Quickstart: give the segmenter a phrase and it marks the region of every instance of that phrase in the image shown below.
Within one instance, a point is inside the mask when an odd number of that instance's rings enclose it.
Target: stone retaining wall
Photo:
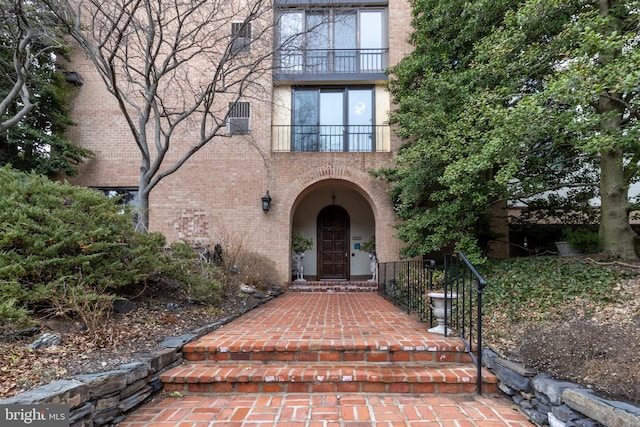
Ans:
[[[174,337],[168,337],[159,344],[159,349],[155,351],[135,354],[133,362],[121,365],[113,370],[75,376],[69,379],[59,380],[6,399],[0,400],[0,404],[66,404],[70,406],[70,427],[88,427],[113,426],[124,420],[126,413],[145,402],[163,387],[160,378],[161,373],[182,363],[182,349],[185,344],[221,327],[271,298],[267,298],[256,302],[241,313],[221,319],[217,322],[195,329],[190,333]]]
[[[597,395],[592,391],[577,384],[569,382],[558,381],[542,374],[538,374],[522,365],[502,358],[491,350],[485,350],[482,356],[487,368],[494,373],[499,380],[499,389],[510,398],[536,425],[556,427],[640,427],[640,407],[623,402],[606,399]]]

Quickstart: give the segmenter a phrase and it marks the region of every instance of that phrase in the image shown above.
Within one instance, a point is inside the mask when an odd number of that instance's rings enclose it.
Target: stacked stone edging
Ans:
[[[486,349],[483,353],[483,360],[488,368],[495,374],[499,381],[498,387],[505,394],[538,426],[563,427],[640,427],[640,407],[632,404],[608,399],[598,396],[591,390],[574,383],[556,380],[544,374],[538,374],[521,364],[502,358],[496,353]]]
[[[88,427],[113,426],[124,420],[126,413],[146,402],[162,389],[163,385],[159,378],[162,373],[182,363],[182,349],[184,345],[221,327],[272,298],[265,298],[254,303],[240,313],[221,319],[214,323],[197,328],[189,333],[174,337],[168,337],[159,344],[160,350],[133,354],[134,362],[121,365],[110,371],[78,375],[68,379],[59,380],[6,399],[0,400],[0,404],[66,404],[70,406],[70,427]]]

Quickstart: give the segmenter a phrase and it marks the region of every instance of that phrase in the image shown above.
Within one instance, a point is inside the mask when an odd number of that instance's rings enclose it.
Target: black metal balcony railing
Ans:
[[[477,369],[477,391],[480,395],[482,391],[482,294],[487,282],[476,270],[463,253],[445,256],[443,283],[434,284],[433,278],[435,262],[431,260],[419,261],[401,261],[378,264],[378,293],[397,305],[405,308],[407,312],[419,315],[420,319],[433,324],[434,318],[430,309],[427,293],[435,287],[444,287],[445,305],[451,304],[451,312],[444,317],[445,335],[449,330],[461,337]]]
[[[290,49],[282,51],[276,57],[276,74],[310,74],[333,73],[383,73],[388,66],[388,49],[380,48],[376,49],[308,49],[294,50]]]
[[[389,125],[355,125],[351,126],[335,125],[304,125],[296,126],[274,125],[272,129],[273,135],[273,151],[286,152],[290,151],[305,152],[374,152],[388,136]]]

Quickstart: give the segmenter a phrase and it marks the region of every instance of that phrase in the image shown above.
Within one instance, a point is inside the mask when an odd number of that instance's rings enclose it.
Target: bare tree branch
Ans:
[[[0,133],[20,122],[34,107],[30,98],[30,93],[27,83],[29,75],[29,70],[33,57],[31,49],[34,38],[34,32],[22,6],[22,1],[17,1],[4,3],[0,8],[2,16],[2,27],[4,33],[9,35],[9,42],[13,42],[12,75],[7,75],[8,81],[12,83],[11,88],[0,102],[0,117],[4,118],[13,104],[19,101],[22,107],[8,118],[0,123]]]
[[[0,132],[8,129],[17,124],[27,116],[35,106],[34,99],[34,88],[30,87],[33,69],[38,66],[36,58],[53,52],[62,53],[68,48],[58,31],[58,24],[54,16],[40,0],[27,1],[21,0],[7,0],[0,3],[0,37],[3,44],[11,54],[11,58],[5,57],[0,57],[0,61],[8,60],[10,62],[0,62],[0,78],[8,84],[4,87],[7,91],[2,93],[0,101]]]
[[[144,226],[148,226],[148,196],[152,189],[163,179],[179,170],[194,154],[218,137],[227,137],[227,123],[231,109],[235,104],[252,99],[263,99],[271,75],[274,53],[284,45],[277,47],[273,40],[274,16],[271,3],[266,0],[248,0],[244,2],[221,0],[198,0],[191,2],[176,0],[117,0],[106,2],[102,0],[43,0],[66,26],[72,36],[92,60],[107,89],[115,98],[141,154],[139,190],[141,217]],[[232,31],[233,26],[251,30],[250,52],[237,49],[240,36]],[[178,136],[196,129],[198,137],[185,148],[183,139],[177,148],[174,141]]]

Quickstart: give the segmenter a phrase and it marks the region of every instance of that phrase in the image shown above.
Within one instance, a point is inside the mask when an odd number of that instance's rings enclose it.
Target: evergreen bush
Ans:
[[[6,303],[2,313],[9,310],[16,315],[27,309],[54,308],[61,312],[75,311],[94,300],[104,306],[104,299],[97,296],[111,294],[127,286],[147,280],[151,276],[159,274],[163,266],[162,249],[165,244],[164,236],[156,233],[142,234],[134,232],[132,212],[97,191],[52,181],[40,175],[22,173],[6,167],[0,169],[0,289],[0,299]],[[0,312],[0,325],[5,317]]]
[[[303,234],[299,232],[294,232],[292,236],[292,250],[297,253],[305,252],[305,251],[313,249],[314,245],[312,239],[308,238]]]

